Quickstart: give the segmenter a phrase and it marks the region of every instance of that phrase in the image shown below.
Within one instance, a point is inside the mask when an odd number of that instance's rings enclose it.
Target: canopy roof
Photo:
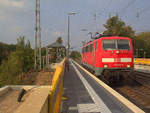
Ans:
[[[64,48],[66,47],[61,44],[57,42],[55,42],[47,46],[49,48]]]

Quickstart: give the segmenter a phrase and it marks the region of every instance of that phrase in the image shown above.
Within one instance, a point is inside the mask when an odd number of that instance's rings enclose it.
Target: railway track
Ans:
[[[123,86],[118,87],[114,88],[114,89],[126,97],[131,101],[143,109],[144,111],[149,112],[150,112],[150,84],[147,84],[148,81],[150,81],[150,76],[147,75],[147,73],[138,72],[134,72],[129,78],[130,79],[128,84],[128,81],[127,84],[126,84]]]
[[[141,82],[141,84],[146,84],[150,85],[150,73],[141,72],[137,71],[134,71],[133,75],[134,79],[138,82]]]
[[[141,108],[145,111],[148,112],[150,112],[150,96],[145,95],[145,93],[143,93],[138,89],[128,86],[122,86],[124,87],[115,88],[116,92],[117,91],[127,98]]]

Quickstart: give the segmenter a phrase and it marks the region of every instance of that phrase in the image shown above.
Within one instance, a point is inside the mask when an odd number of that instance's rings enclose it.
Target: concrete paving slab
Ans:
[[[134,65],[134,69],[137,71],[146,72],[146,73],[150,73],[150,66],[144,65]]]
[[[31,90],[29,89],[30,90],[29,93],[28,97],[23,101],[22,105],[18,106],[20,107],[14,112],[17,113],[48,113],[48,96],[50,88],[50,86],[38,86],[36,87]]]
[[[0,113],[48,113],[48,99],[50,88],[52,86],[40,86],[32,85],[34,86],[27,85],[29,86],[23,85],[11,85],[9,86],[5,86],[7,87],[0,88]],[[26,91],[27,91],[23,97],[21,102],[18,102],[17,99],[20,92],[23,87]]]

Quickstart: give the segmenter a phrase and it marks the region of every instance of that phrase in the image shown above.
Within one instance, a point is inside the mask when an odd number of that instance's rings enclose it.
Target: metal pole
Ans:
[[[40,21],[40,0],[39,1],[39,5],[38,3],[39,7],[38,5],[39,11],[39,27],[38,25],[39,29],[39,56],[40,68],[41,70],[41,61],[42,63],[41,54],[41,34]]]
[[[46,67],[48,67],[48,47],[46,47]]]
[[[68,13],[68,47],[67,57],[69,58],[70,45],[70,17],[69,16],[71,15],[75,15],[77,13],[75,12],[72,12]]]
[[[137,59],[138,57],[138,49],[136,49]]]
[[[43,58],[43,71],[45,67],[45,56],[41,57]]]
[[[34,60],[34,69],[38,68],[37,67],[37,46],[36,41],[37,43],[37,38],[35,36],[35,44],[34,57],[35,57]]]
[[[34,57],[35,57],[34,62],[34,69],[38,68],[37,67],[37,0],[36,1],[35,13],[36,18],[35,22],[36,20],[35,25],[35,44]]]
[[[36,14],[36,23],[35,27],[36,25],[35,30],[35,70],[37,68],[37,64],[38,64],[40,69],[41,69],[41,59],[42,61],[41,56],[41,35],[40,20],[40,0],[36,0],[36,12],[35,10]]]
[[[48,67],[50,64],[50,58],[48,54]]]
[[[69,34],[70,36],[69,31],[70,33],[70,19],[68,14],[68,44],[67,56],[69,59],[69,52],[70,44],[69,43],[70,39],[69,38],[70,38]]]
[[[49,52],[50,54],[50,49],[48,47],[48,56],[47,54],[48,60],[48,65],[47,68],[50,64],[50,59]]]

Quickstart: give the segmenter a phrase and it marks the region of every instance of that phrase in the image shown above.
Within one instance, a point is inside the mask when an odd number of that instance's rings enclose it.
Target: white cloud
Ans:
[[[24,1],[20,0],[0,0],[0,4],[1,6],[12,7],[22,8],[24,5]]]

